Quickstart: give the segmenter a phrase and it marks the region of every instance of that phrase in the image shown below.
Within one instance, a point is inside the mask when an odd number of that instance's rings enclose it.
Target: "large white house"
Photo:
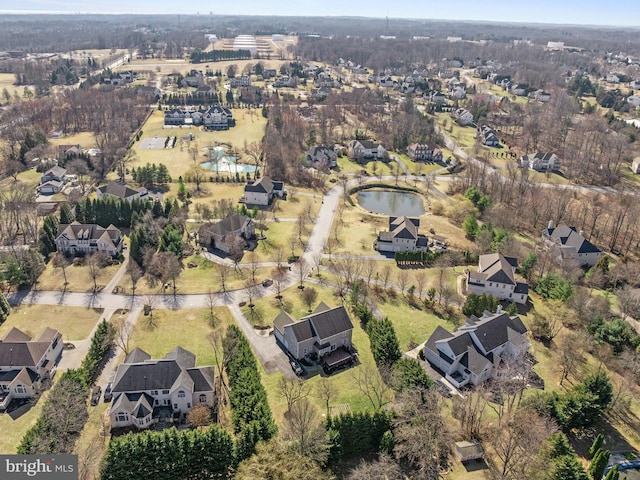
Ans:
[[[478,295],[485,294],[491,295],[501,300],[509,300],[521,304],[526,304],[528,297],[528,285],[523,282],[518,282],[515,278],[515,273],[517,266],[517,259],[512,257],[506,257],[498,253],[479,256],[478,272],[466,271],[466,284],[467,294],[474,293]]]
[[[76,221],[70,224],[59,224],[56,242],[57,251],[66,255],[89,254],[99,252],[114,256],[122,252],[124,243],[121,231],[117,227],[110,225],[106,228],[96,224],[82,224]]]
[[[143,187],[137,188],[130,187],[126,183],[116,182],[111,182],[106,185],[95,188],[96,193],[98,200],[106,197],[110,197],[131,202],[135,199],[149,199],[149,193],[147,189]]]
[[[390,217],[388,231],[379,232],[377,242],[377,250],[381,252],[412,251],[428,251],[428,239],[425,235],[418,233],[420,222],[419,218],[415,218],[404,216],[399,217]]]
[[[184,418],[195,405],[214,406],[214,366],[196,367],[194,354],[178,346],[162,359],[152,360],[149,354],[138,348],[129,353],[118,367],[113,386],[113,400],[109,410],[112,428],[135,426],[139,429],[148,428],[154,421],[154,413],[161,409],[171,412],[172,418]]]
[[[553,153],[536,152],[535,154],[522,156],[520,160],[522,166],[526,166],[532,170],[541,171],[556,171],[560,169],[561,165],[560,159]]]
[[[263,176],[258,180],[247,183],[244,189],[244,202],[250,205],[256,205],[265,206],[270,204],[276,196],[281,198],[285,195],[284,182],[278,181],[274,181],[267,177]]]
[[[35,341],[29,335],[14,327],[0,341],[0,411],[5,411],[13,399],[21,399],[32,398],[42,387],[42,381],[53,377],[57,364],[61,357],[63,348],[62,335],[56,330],[47,327]]]
[[[575,227],[570,227],[566,225],[561,225],[555,228],[553,226],[553,221],[550,221],[547,228],[542,231],[542,236],[543,246],[551,251],[555,259],[558,263],[583,267],[590,267],[596,265],[604,253],[600,249],[584,238],[582,229],[577,232]]]
[[[314,357],[328,368],[335,368],[352,360],[352,339],[353,325],[345,308],[341,306],[331,308],[321,302],[311,315],[302,318],[298,321],[292,316],[283,310],[274,321],[274,334],[277,341],[292,358],[298,360],[308,357]]]
[[[357,161],[369,159],[382,159],[386,158],[387,151],[382,144],[374,142],[370,140],[351,140],[348,145],[348,153],[349,157]]]
[[[464,326],[451,333],[439,325],[426,343],[424,349],[425,358],[433,367],[442,372],[450,383],[459,388],[468,384],[477,385],[485,381],[493,376],[497,367],[504,361],[513,361],[525,355],[528,350],[529,344],[525,335],[527,330],[520,318],[516,316],[512,317],[504,313],[492,314],[487,312],[480,318],[473,316],[468,318]]]

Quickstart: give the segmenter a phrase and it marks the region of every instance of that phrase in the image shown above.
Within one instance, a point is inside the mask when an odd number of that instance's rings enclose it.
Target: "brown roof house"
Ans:
[[[110,225],[106,228],[96,224],[81,224],[77,221],[70,224],[60,224],[58,227],[58,234],[56,238],[57,251],[66,255],[78,255],[91,254],[97,252],[105,253],[111,256],[115,256],[122,252],[124,243],[121,231],[117,227]]]
[[[439,325],[426,343],[424,349],[425,358],[433,367],[442,372],[447,380],[456,387],[460,388],[468,384],[477,385],[492,377],[496,368],[504,361],[513,361],[523,356],[527,353],[529,345],[526,335],[527,330],[519,317],[513,317],[501,312],[493,314],[486,311],[482,317],[470,316],[464,326],[451,333]]]
[[[377,250],[381,252],[412,251],[428,251],[428,238],[424,235],[417,232],[421,221],[417,218],[413,218],[405,216],[400,217],[390,217],[388,231],[379,232],[377,242]]]
[[[152,360],[149,354],[138,348],[129,353],[118,367],[113,386],[113,400],[109,412],[112,426],[117,428],[133,426],[139,429],[149,428],[160,415],[161,410],[171,410],[173,418],[186,416],[195,405],[203,405],[214,406],[214,366],[196,367],[196,355],[180,347],[176,347],[162,359]]]
[[[62,354],[63,346],[62,335],[56,330],[47,327],[35,341],[28,335],[14,327],[0,341],[0,411],[6,410],[13,399],[24,399],[33,397],[42,387],[42,381],[52,377],[55,373],[55,368]]]
[[[478,295],[485,294],[491,295],[501,300],[509,300],[521,304],[526,304],[528,299],[528,284],[515,280],[515,273],[517,266],[517,259],[512,257],[506,257],[501,254],[496,253],[479,256],[478,272],[466,271],[467,294],[474,293]]]
[[[297,360],[305,358],[315,358],[327,368],[332,369],[352,361],[352,339],[353,325],[345,308],[341,306],[331,308],[321,302],[316,308],[313,313],[298,320],[283,310],[274,321],[274,332],[276,340],[283,348],[289,356]]]
[[[228,254],[232,250],[234,245],[242,245],[245,249],[247,246],[247,241],[255,238],[255,221],[246,216],[238,214],[232,214],[227,217],[218,223],[206,224],[201,226],[198,232],[198,240],[200,245],[208,249],[218,249]]]

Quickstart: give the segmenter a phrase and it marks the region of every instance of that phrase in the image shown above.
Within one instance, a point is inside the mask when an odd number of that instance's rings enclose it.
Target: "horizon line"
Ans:
[[[542,22],[517,20],[505,20],[499,21],[495,20],[473,19],[429,18],[372,16],[342,15],[306,15],[256,14],[235,14],[203,13],[199,12],[189,13],[167,12],[102,12],[50,10],[0,10],[0,14],[9,15],[63,15],[74,16],[78,15],[113,16],[127,15],[132,16],[165,16],[174,15],[192,17],[265,17],[288,18],[338,18],[383,19],[417,21],[442,22],[483,23],[507,25],[511,24],[530,25],[585,27],[617,28],[640,29],[639,25],[623,24],[614,25],[610,24]]]

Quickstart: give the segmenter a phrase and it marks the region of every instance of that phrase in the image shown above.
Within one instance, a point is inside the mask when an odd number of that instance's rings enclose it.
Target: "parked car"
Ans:
[[[112,388],[112,382],[109,382],[106,387],[104,393],[104,401],[107,402],[111,401],[113,397]]]
[[[300,376],[304,375],[304,371],[303,369],[295,360],[291,359],[290,362],[290,364],[292,368],[296,375]]]
[[[102,391],[101,387],[97,385],[93,387],[91,394],[91,399],[90,403],[93,407],[94,406],[98,404],[101,397]]]

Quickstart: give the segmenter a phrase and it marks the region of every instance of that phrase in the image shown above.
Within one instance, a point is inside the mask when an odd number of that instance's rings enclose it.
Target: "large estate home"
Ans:
[[[184,109],[175,109],[169,110],[164,113],[164,126],[199,126],[201,125],[210,130],[226,130],[235,125],[232,112],[229,108],[215,105],[207,109],[200,109],[192,111]]]
[[[56,330],[47,327],[35,341],[29,335],[14,327],[0,341],[0,411],[5,411],[13,399],[25,399],[32,398],[43,387],[42,382],[55,374],[55,368],[62,355],[63,346],[62,335]]]
[[[426,343],[424,349],[425,358],[432,366],[443,373],[448,381],[458,388],[462,387],[468,384],[478,385],[493,376],[497,367],[504,361],[513,361],[525,355],[528,351],[529,343],[525,335],[527,330],[519,317],[515,316],[511,317],[501,312],[494,314],[487,312],[481,317],[470,316],[464,326],[451,333],[439,325]]]
[[[479,256],[478,272],[466,271],[466,284],[467,294],[474,293],[478,295],[485,294],[491,295],[501,300],[509,300],[521,304],[526,304],[528,297],[528,285],[523,282],[518,282],[515,278],[515,273],[517,266],[517,259],[512,257],[506,257],[498,253]]]
[[[213,406],[215,401],[214,366],[196,367],[196,355],[180,347],[176,347],[162,359],[152,360],[149,354],[138,348],[129,353],[118,367],[113,386],[113,401],[109,410],[112,427],[118,428],[134,426],[139,429],[148,428],[163,409],[170,411],[173,418],[184,418],[195,405]]]
[[[561,163],[560,159],[553,153],[537,152],[534,154],[522,156],[520,159],[521,166],[525,166],[533,170],[540,171],[556,171],[560,169]]]
[[[407,154],[412,160],[417,161],[438,162],[442,161],[443,157],[442,151],[434,144],[423,144],[413,143],[408,146],[407,150]]]
[[[218,249],[229,254],[235,245],[239,245],[246,249],[247,241],[255,237],[255,221],[246,216],[238,214],[231,214],[220,222],[202,225],[198,232],[198,241],[201,246],[208,249]]]
[[[566,265],[573,265],[581,267],[590,267],[596,265],[603,254],[601,250],[586,239],[583,234],[582,230],[576,232],[576,228],[563,225],[553,228],[553,221],[549,221],[548,227],[542,231],[542,238],[543,246],[550,251],[557,262]]]
[[[298,321],[288,313],[283,310],[274,321],[274,332],[276,340],[293,359],[300,360],[306,357],[315,359],[329,369],[333,369],[353,360],[352,345],[352,339],[353,325],[345,308],[341,306],[331,308],[321,301],[312,314],[302,318]]]
[[[131,202],[135,199],[149,199],[149,193],[147,189],[143,187],[135,188],[129,186],[125,183],[117,182],[111,182],[106,185],[94,188],[98,199],[107,198],[111,197],[117,199],[124,200]]]
[[[428,238],[424,235],[419,233],[420,219],[404,216],[398,217],[389,217],[389,224],[388,231],[379,232],[377,240],[377,250],[381,252],[412,251],[428,251]]]
[[[333,149],[325,146],[315,146],[306,151],[306,159],[309,164],[318,170],[325,170],[331,168],[335,168],[337,165],[337,155]]]
[[[387,152],[383,145],[369,140],[351,140],[348,145],[348,154],[351,159],[358,161],[373,159],[382,159],[386,158]]]
[[[486,146],[499,146],[499,139],[496,131],[492,128],[486,125],[482,125],[476,128],[476,138]]]
[[[246,204],[265,206],[270,204],[276,196],[281,198],[285,196],[284,182],[278,181],[274,181],[267,177],[264,176],[257,180],[247,183],[244,188],[244,194],[243,199]]]
[[[117,227],[110,225],[106,228],[96,224],[82,224],[76,221],[70,224],[59,224],[56,242],[57,251],[70,256],[90,254],[98,252],[104,253],[111,256],[115,256],[122,252],[124,243],[121,231]]]

